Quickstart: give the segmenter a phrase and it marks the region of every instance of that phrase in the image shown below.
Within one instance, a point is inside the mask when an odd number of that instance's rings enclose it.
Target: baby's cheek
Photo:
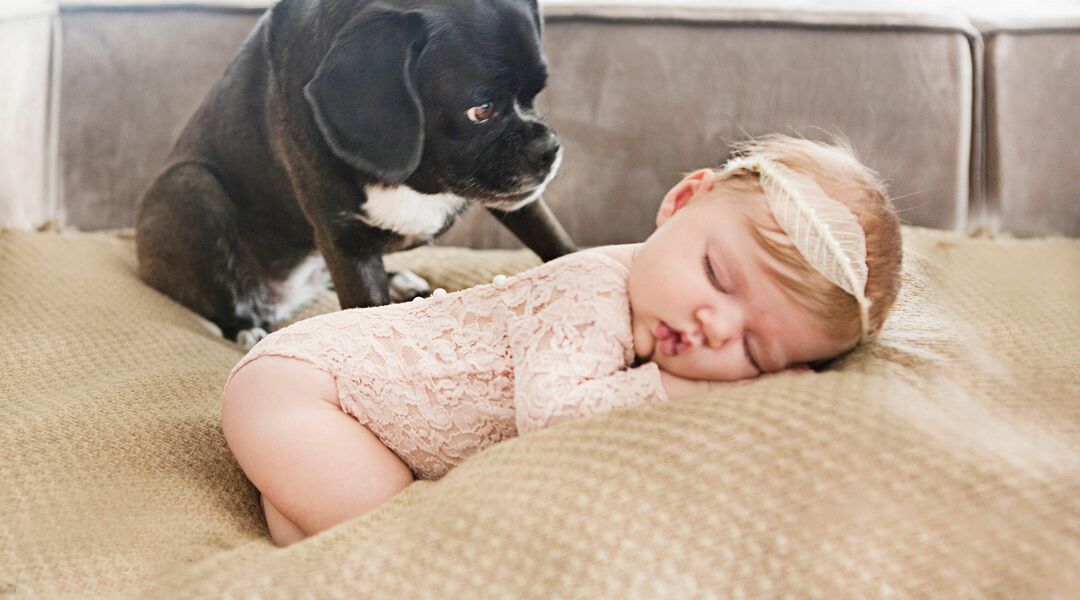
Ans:
[[[745,377],[745,374],[737,372],[724,363],[723,358],[717,358],[715,354],[698,349],[690,354],[678,356],[670,360],[670,365],[662,365],[660,366],[672,374],[691,379],[718,382],[725,382],[736,381]]]
[[[802,376],[814,373],[814,370],[805,365],[796,365],[789,367],[774,372],[761,374],[758,378],[765,378],[779,376],[789,376],[787,375]]]

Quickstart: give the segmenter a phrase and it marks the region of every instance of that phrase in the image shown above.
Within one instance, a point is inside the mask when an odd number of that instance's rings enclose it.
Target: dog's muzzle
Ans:
[[[522,191],[495,195],[478,199],[479,203],[488,208],[504,211],[512,211],[517,210],[540,198],[550,181],[555,177],[562,162],[563,156],[562,147],[555,141],[554,152],[550,152],[550,157],[545,155],[542,159],[547,162],[547,173],[539,184],[528,186]]]

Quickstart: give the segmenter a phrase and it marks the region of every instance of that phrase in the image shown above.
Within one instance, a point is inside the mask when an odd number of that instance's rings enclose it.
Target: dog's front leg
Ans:
[[[383,263],[381,254],[362,256],[339,255],[332,259],[325,250],[322,250],[342,309],[385,305],[391,303],[387,276]]]
[[[575,245],[541,197],[516,211],[504,211],[488,208],[489,212],[505,226],[523,243],[545,262],[576,251]]]
[[[344,228],[340,222],[337,227],[327,227],[316,234],[316,243],[324,258],[342,309],[385,305],[391,302],[387,277],[382,258],[382,253],[388,233],[354,221]]]

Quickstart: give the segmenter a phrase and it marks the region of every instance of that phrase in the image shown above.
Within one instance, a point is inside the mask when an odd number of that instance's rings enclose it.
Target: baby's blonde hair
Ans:
[[[788,295],[815,316],[828,337],[845,351],[853,347],[864,337],[878,333],[899,291],[902,259],[902,242],[899,219],[887,195],[886,187],[875,172],[858,161],[849,143],[838,140],[832,144],[774,134],[734,145],[733,157],[756,155],[767,158],[810,177],[832,198],[851,210],[865,233],[868,269],[865,296],[870,302],[868,331],[863,331],[859,306],[854,296],[829,281],[806,261],[772,217],[765,199],[761,199],[762,210],[747,211],[752,234],[765,251],[785,269],[781,270],[768,263],[761,264]],[[734,187],[763,194],[756,174],[746,170],[718,171],[717,185]]]

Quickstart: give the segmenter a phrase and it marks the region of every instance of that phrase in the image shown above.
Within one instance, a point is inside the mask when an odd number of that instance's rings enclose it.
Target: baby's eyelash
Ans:
[[[727,293],[726,291],[720,283],[713,268],[710,260],[708,254],[706,254],[703,260],[706,273],[712,285],[721,292]]]
[[[750,349],[749,344],[748,338],[744,336],[743,341],[743,345],[745,354],[747,359],[752,366],[757,370],[759,374],[764,372],[763,370],[754,359],[754,358]]]

